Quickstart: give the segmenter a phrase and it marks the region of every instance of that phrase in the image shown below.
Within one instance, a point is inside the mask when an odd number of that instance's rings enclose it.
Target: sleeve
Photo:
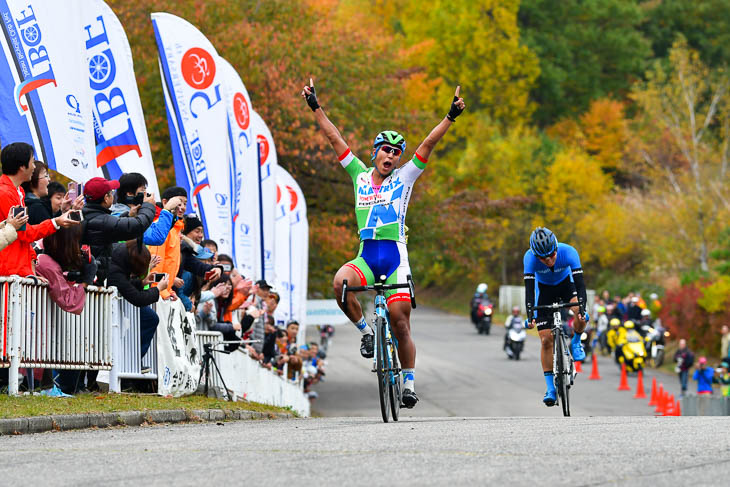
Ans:
[[[245,333],[247,331],[250,329],[254,321],[254,317],[248,314],[244,314],[244,315],[241,321],[241,331]]]
[[[138,212],[137,217],[127,217],[113,218],[109,215],[104,219],[105,225],[104,231],[109,231],[117,241],[134,239],[144,234],[145,230],[149,227],[155,216],[156,211],[154,205],[147,203],[143,203]],[[106,222],[109,222],[108,227]]]
[[[580,259],[577,250],[572,247],[567,247],[568,251],[567,260],[572,272],[572,276],[579,300],[583,302],[587,306],[588,301],[587,298],[587,292],[584,280],[583,270],[581,266]]]
[[[136,307],[142,307],[150,305],[157,302],[159,300],[160,292],[156,287],[150,287],[149,289],[143,290],[138,289],[129,279],[125,279],[117,273],[111,273],[108,277],[109,285],[117,288],[120,295]]]
[[[419,155],[418,153],[414,153],[414,157],[399,169],[399,174],[405,183],[414,183],[426,168],[427,160]]]
[[[0,228],[0,251],[17,239],[17,232],[13,226],[3,222]]]
[[[532,308],[535,304],[535,276],[532,264],[532,257],[529,251],[527,251],[523,259],[523,269],[525,288],[525,301],[527,312],[527,318],[530,319],[535,316],[530,316]]]
[[[693,380],[698,380],[699,376],[699,370],[695,370],[694,374],[693,375]]]
[[[26,231],[18,231],[18,238],[26,242],[33,242],[44,238],[52,234],[56,231],[51,219],[49,219],[37,225],[32,225],[26,224]]]
[[[168,234],[172,227],[173,217],[172,213],[166,210],[162,210],[157,220],[150,224],[150,226],[145,230],[143,238],[144,244],[148,245],[157,246],[163,245],[166,239]]]
[[[202,262],[188,251],[182,255],[182,264],[181,268],[189,272],[195,276],[204,277],[206,272],[210,271],[213,267],[212,265]]]
[[[340,163],[350,176],[353,181],[354,182],[358,175],[362,173],[367,171],[365,164],[354,155],[349,148],[339,157]]]
[[[85,291],[83,287],[75,285],[66,280],[62,273],[60,266],[47,255],[41,255],[36,270],[37,274],[48,280],[49,292],[50,298],[62,309],[67,312],[79,315],[83,310],[85,303]]]

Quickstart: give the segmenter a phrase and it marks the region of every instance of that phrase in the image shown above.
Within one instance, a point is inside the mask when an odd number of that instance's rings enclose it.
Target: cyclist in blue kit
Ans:
[[[547,390],[542,402],[553,407],[556,403],[556,393],[553,374],[553,337],[551,332],[553,312],[548,310],[533,311],[533,307],[561,302],[565,303],[581,301],[586,304],[587,296],[579,255],[575,248],[563,243],[558,243],[556,236],[548,228],[538,227],[532,232],[530,239],[530,247],[523,257],[526,305],[528,319],[527,328],[537,327],[541,342],[541,359]],[[589,318],[588,314],[582,315],[578,306],[572,309],[575,316],[574,333],[570,347],[574,361],[584,361],[585,355],[580,339]]]

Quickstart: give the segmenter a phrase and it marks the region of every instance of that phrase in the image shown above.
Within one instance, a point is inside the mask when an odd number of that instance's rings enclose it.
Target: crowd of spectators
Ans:
[[[321,379],[324,367],[314,345],[297,347],[298,322],[277,325],[273,317],[280,297],[264,279],[256,282],[236,270],[231,256],[219,254],[215,241],[204,239],[203,223],[195,214],[185,214],[188,196],[184,187],[165,188],[159,200],[147,190],[148,182],[142,174],[128,172],[115,181],[95,176],[82,187],[71,182],[68,190],[61,182],[51,181],[49,169],[42,161],[36,161],[33,147],[25,143],[12,143],[2,148],[0,186],[0,275],[28,277],[48,284],[50,298],[63,310],[77,315],[83,311],[87,286],[115,286],[122,297],[140,309],[141,353],[146,355],[160,320],[151,305],[161,300],[178,300],[196,316],[198,329],[222,332],[228,350],[246,353],[261,365],[293,380],[304,380],[307,387]],[[95,374],[75,371],[59,371],[43,378],[66,395],[96,388]]]

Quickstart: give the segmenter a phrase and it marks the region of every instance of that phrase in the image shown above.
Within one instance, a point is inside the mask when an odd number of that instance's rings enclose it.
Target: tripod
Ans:
[[[225,396],[227,401],[232,401],[225,383],[217,363],[213,354],[213,352],[229,354],[232,352],[224,350],[217,350],[212,347],[217,344],[207,343],[203,343],[204,353],[202,357],[203,361],[203,367],[200,374],[199,383],[204,374],[206,380],[204,388],[204,393],[207,398],[208,394],[208,389],[210,381],[210,369],[211,363],[215,367],[215,371],[223,386]]]

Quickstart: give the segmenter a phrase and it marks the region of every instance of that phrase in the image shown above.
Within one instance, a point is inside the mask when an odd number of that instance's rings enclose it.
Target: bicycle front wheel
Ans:
[[[389,345],[388,345],[390,360],[390,366],[391,370],[389,374],[390,380],[390,402],[392,417],[394,421],[398,421],[402,395],[402,388],[401,375],[396,346],[393,340],[389,340]]]
[[[566,353],[564,340],[562,335],[558,334],[555,338],[555,352],[554,363],[556,364],[555,377],[556,388],[562,408],[564,416],[566,417],[570,416],[569,401],[569,391],[570,381],[569,376],[570,372],[566,367],[565,353]]]
[[[389,422],[390,406],[389,408],[390,390],[390,373],[385,369],[389,369],[388,350],[386,339],[385,320],[381,317],[376,317],[376,368],[382,418],[385,423]]]

